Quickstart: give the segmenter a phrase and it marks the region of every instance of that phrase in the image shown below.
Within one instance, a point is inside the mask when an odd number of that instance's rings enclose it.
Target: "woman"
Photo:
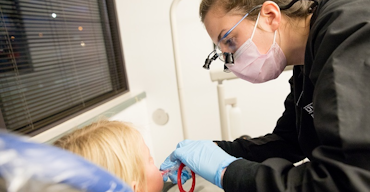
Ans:
[[[203,0],[200,7],[200,15],[210,37],[223,53],[233,53],[235,65],[226,64],[227,68],[241,78],[254,83],[261,83],[276,78],[286,65],[294,65],[293,76],[290,81],[291,91],[285,102],[285,109],[272,134],[248,140],[238,139],[232,142],[222,141],[181,141],[177,148],[161,166],[161,169],[167,169],[180,160],[198,174],[227,191],[370,191],[370,162],[370,119],[368,115],[370,104],[370,47],[370,0],[343,0],[299,1],[290,6],[291,0],[276,0],[272,1],[256,0]],[[296,167],[292,164],[307,157],[310,161]]]

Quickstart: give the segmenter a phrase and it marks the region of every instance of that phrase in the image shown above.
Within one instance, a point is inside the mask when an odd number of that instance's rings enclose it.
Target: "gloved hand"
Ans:
[[[191,140],[184,140],[178,144],[176,150],[168,157],[160,167],[161,170],[167,170],[179,163],[179,160],[197,174],[214,184],[221,188],[221,175],[223,170],[230,164],[238,158],[231,156],[224,151],[213,142],[209,140],[199,140],[195,141]],[[177,183],[177,174],[176,177],[170,177],[173,183]],[[184,179],[182,176],[182,181]]]
[[[169,162],[168,164],[164,163],[161,165],[160,170],[164,172],[163,176],[162,174],[163,180],[165,183],[169,177],[174,184],[177,183],[177,178],[178,170],[180,166],[181,162],[177,160],[178,161],[173,162],[168,160],[166,160],[170,158],[168,156],[167,158],[165,161],[165,162]],[[183,184],[192,177],[190,169],[188,167],[184,167],[181,174],[181,180],[182,184]]]

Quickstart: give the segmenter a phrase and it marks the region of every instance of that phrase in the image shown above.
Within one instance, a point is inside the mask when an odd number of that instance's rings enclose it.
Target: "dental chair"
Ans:
[[[129,186],[119,179],[103,169],[79,156],[55,147],[44,144],[37,143],[29,141],[26,137],[0,132],[0,192],[6,191],[11,192],[79,192],[132,192]]]

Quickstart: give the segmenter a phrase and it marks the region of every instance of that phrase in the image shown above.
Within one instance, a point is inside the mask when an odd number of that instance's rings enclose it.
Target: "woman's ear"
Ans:
[[[262,6],[260,13],[260,19],[261,21],[259,22],[262,29],[263,29],[266,31],[273,32],[277,30],[281,21],[281,14],[279,6],[274,2],[272,1],[265,1]]]

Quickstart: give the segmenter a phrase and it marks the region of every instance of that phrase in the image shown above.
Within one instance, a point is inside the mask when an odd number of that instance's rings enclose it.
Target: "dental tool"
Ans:
[[[181,174],[183,169],[185,165],[182,162],[180,166],[181,167],[179,167],[177,179],[177,184],[179,188],[180,192],[187,192],[183,189],[181,179]],[[195,188],[195,181],[196,181],[195,177],[195,173],[192,171],[191,170],[192,178],[192,186],[190,190],[189,191],[189,192],[193,192]]]

